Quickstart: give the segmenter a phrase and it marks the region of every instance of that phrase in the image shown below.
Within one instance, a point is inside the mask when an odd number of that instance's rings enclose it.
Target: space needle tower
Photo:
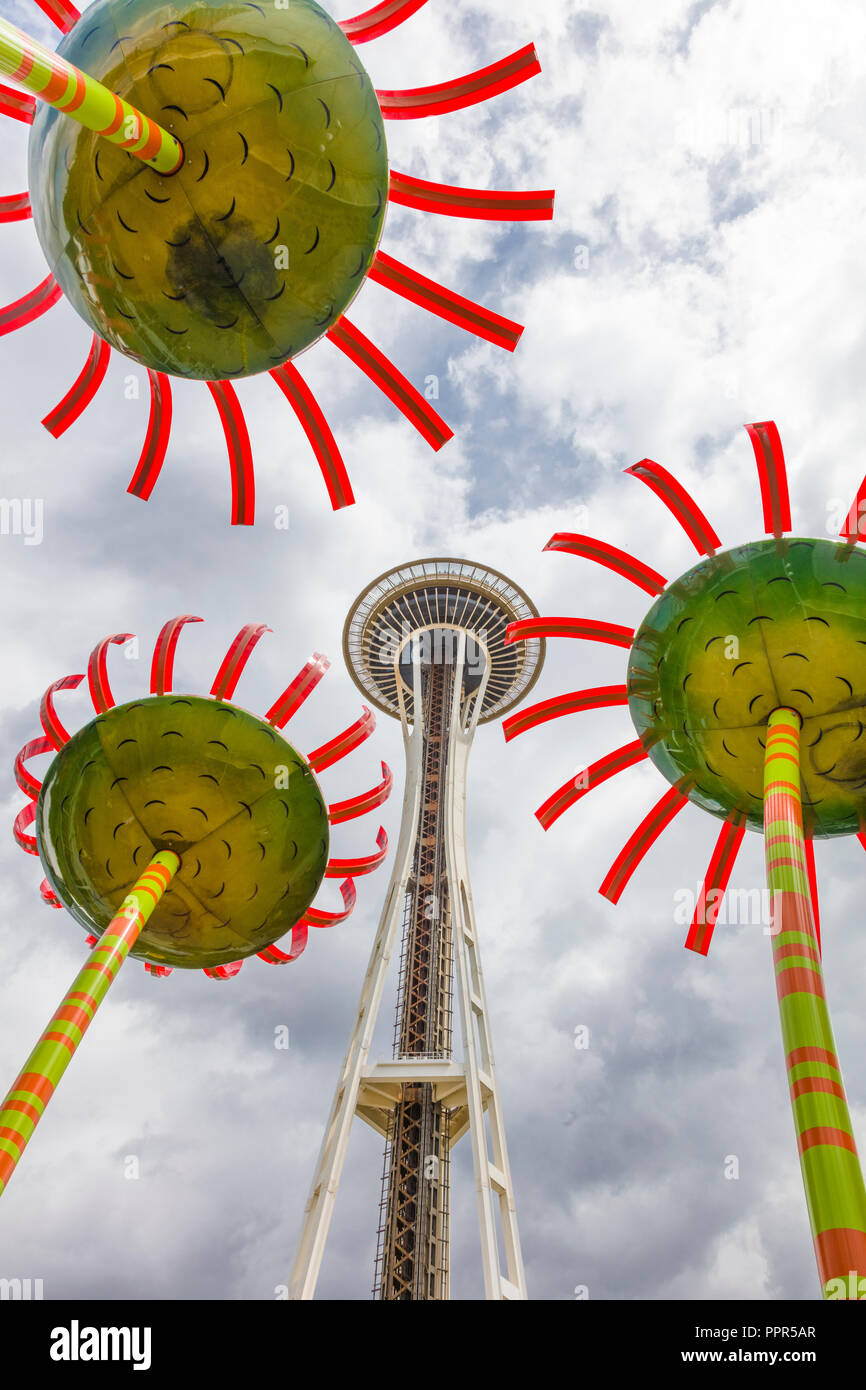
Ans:
[[[458,559],[425,559],[394,569],[376,579],[352,606],[344,629],[344,656],[355,681],[375,708],[402,721],[407,770],[401,827],[393,871],[315,1171],[290,1288],[292,1299],[312,1299],[355,1116],[379,1131],[386,1144],[374,1294],[380,1300],[441,1300],[449,1298],[449,1174],[451,1149],[467,1133],[472,1145],[485,1298],[496,1300],[527,1297],[468,870],[466,835],[467,759],[478,724],[499,719],[523,698],[538,677],[544,654],[543,640],[505,645],[508,624],[538,616],[528,597],[499,572]],[[398,939],[400,943],[393,1056],[388,1062],[369,1059],[375,1026]],[[462,1046],[456,1057],[453,1046],[455,993]]]

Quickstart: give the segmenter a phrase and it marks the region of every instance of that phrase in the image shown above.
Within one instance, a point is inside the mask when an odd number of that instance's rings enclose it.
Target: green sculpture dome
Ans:
[[[43,104],[35,114],[30,146],[30,188],[35,228],[51,270],[77,312],[106,342],[147,367],[180,377],[216,380],[245,376],[272,369],[310,346],[343,314],[365,279],[381,235],[388,195],[388,165],[383,120],[374,88],[343,31],[314,0],[291,0],[283,6],[236,2],[164,4],[156,0],[96,0],[58,45],[58,52],[174,134],[184,147],[184,163],[177,175],[162,177],[137,159]]]
[[[286,934],[307,911],[323,880],[329,845],[328,812],[314,775],[301,755],[270,725],[227,702],[168,693],[111,708],[75,734],[56,756],[41,787],[36,816],[37,845],[50,884],[59,899],[86,929],[101,934],[156,851],[174,849],[182,858],[181,867],[130,953],[159,965],[210,968],[250,957]]]
[[[763,826],[763,766],[767,718],[780,705],[795,709],[802,718],[802,788],[805,831],[819,837],[858,833],[866,824],[866,554],[843,543],[822,539],[765,539],[709,557],[666,588],[640,625],[630,653],[628,675],[629,707],[637,732],[659,770],[694,802],[722,818],[738,810],[757,831]]]

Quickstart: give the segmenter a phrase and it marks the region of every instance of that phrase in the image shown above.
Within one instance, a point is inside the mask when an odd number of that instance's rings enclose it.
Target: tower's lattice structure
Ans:
[[[391,881],[360,998],[353,1033],[338,1083],[312,1186],[291,1287],[293,1298],[312,1298],[355,1114],[378,1131],[386,1142],[374,1294],[382,1300],[433,1300],[449,1298],[449,1184],[451,1148],[467,1132],[472,1142],[486,1298],[525,1298],[526,1290],[468,872],[465,819],[467,758],[477,725],[497,718],[517,704],[536,680],[543,657],[543,641],[506,645],[507,624],[536,616],[525,595],[499,573],[462,561],[432,558],[381,575],[354,603],[344,632],[344,655],[356,681],[376,708],[401,719],[407,763],[402,823]],[[373,1034],[398,933],[401,945],[393,1056],[389,1061],[370,1062]],[[456,1058],[452,1047],[453,998],[456,993],[462,1055]]]

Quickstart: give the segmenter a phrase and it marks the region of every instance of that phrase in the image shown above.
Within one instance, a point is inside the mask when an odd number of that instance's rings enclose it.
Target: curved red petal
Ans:
[[[53,748],[58,751],[69,741],[70,736],[56,714],[53,697],[56,692],[69,689],[76,689],[85,678],[83,673],[64,677],[52,683],[43,695],[40,708],[40,719],[44,730]]]
[[[378,251],[369,272],[369,278],[434,314],[508,351],[514,351],[523,332],[523,326],[458,295],[381,251]]]
[[[255,486],[251,446],[242,408],[232,385],[227,381],[208,381],[207,386],[217,406],[225,436],[229,459],[232,488],[232,505],[231,524],[236,525],[253,525],[255,512]]]
[[[314,772],[318,773],[335,764],[371,736],[376,726],[375,714],[366,706],[362,706],[362,716],[353,724],[332,739],[309,754],[307,760]]]
[[[172,968],[166,967],[149,962],[145,962],[145,971],[154,977],[159,978],[164,978],[168,976],[172,973]]]
[[[64,34],[70,31],[81,16],[77,8],[68,0],[35,0],[38,5],[48,17]]]
[[[164,374],[147,368],[150,392],[150,409],[146,437],[134,474],[126,491],[144,500],[148,500],[162,468],[170,437],[172,417],[172,396],[169,378]]]
[[[38,796],[43,783],[25,768],[24,764],[28,759],[45,753],[56,751],[54,746],[50,739],[43,735],[27,742],[17,754],[14,765],[14,774],[17,785],[26,795],[35,800]]]
[[[18,845],[27,853],[38,856],[38,847],[35,837],[26,833],[26,828],[34,822],[36,810],[36,801],[31,801],[16,815],[13,825],[13,835]]]
[[[622,893],[646,854],[662,832],[687,803],[687,797],[676,787],[671,787],[657,802],[626,842],[604,879],[599,889],[600,894],[614,904],[618,903]]]
[[[59,438],[79,417],[92,400],[104,378],[108,367],[111,351],[109,344],[94,333],[88,357],[81,372],[73,385],[57,406],[42,420],[42,424],[54,438]]]
[[[112,644],[120,645],[134,638],[134,633],[118,633],[104,639],[92,650],[88,664],[88,680],[91,699],[95,709],[98,714],[114,707],[115,703],[109,684],[107,670],[107,649]]]
[[[652,596],[658,596],[665,588],[667,580],[660,574],[622,550],[598,539],[577,533],[556,533],[545,545],[544,550],[562,552],[591,560],[619,574]]]
[[[427,0],[384,0],[371,9],[355,17],[339,22],[339,26],[353,45],[363,43],[377,38],[389,32],[403,23],[413,15],[425,4]]]
[[[304,952],[308,941],[308,926],[302,921],[292,928],[291,939],[291,948],[289,953],[284,952],[274,944],[257,953],[258,957],[270,964],[280,965],[294,961]]]
[[[49,883],[47,879],[43,878],[40,884],[39,889],[42,900],[49,906],[54,909],[62,910],[63,906]]]
[[[357,892],[351,878],[347,878],[339,886],[345,909],[341,912],[333,912],[311,908],[306,912],[301,920],[305,925],[317,928],[327,928],[343,922],[350,916],[356,904]]]
[[[645,483],[661,500],[673,515],[687,535],[699,554],[711,556],[722,544],[703,512],[688,492],[667,469],[649,459],[644,459],[623,471]]]
[[[36,102],[33,97],[17,91],[0,83],[0,115],[5,115],[21,121],[27,124],[32,124],[36,110]]]
[[[330,666],[328,658],[319,653],[314,653],[312,657],[274,703],[265,715],[265,719],[276,728],[282,729],[304,702],[322,678]]]
[[[239,972],[243,964],[243,960],[211,968],[205,968],[203,971],[209,978],[219,980],[226,980],[234,978]]]
[[[272,631],[266,624],[248,624],[240,630],[229,649],[219,669],[210,693],[218,700],[230,700],[253,650],[263,634]]]
[[[393,784],[393,776],[387,764],[383,762],[381,764],[383,779],[379,784],[368,791],[338,803],[332,803],[329,807],[329,822],[334,825],[359,817],[385,802],[390,794]]]
[[[437,452],[453,435],[453,431],[409,381],[356,327],[344,317],[325,334],[384,393],[426,440]]]
[[[0,197],[0,223],[13,222],[32,218],[32,211],[29,194],[25,192],[18,194]]]
[[[618,625],[594,620],[565,617],[540,617],[513,622],[507,626],[504,640],[505,644],[536,638],[560,637],[577,638],[630,648],[635,634],[633,629]]]
[[[465,108],[486,101],[540,73],[541,68],[534,46],[530,43],[508,57],[468,75],[443,83],[410,90],[376,90],[382,114],[386,119],[415,119]]]
[[[151,673],[151,694],[162,695],[171,691],[172,687],[174,658],[179,635],[184,624],[202,622],[202,618],[191,615],[184,615],[168,621],[161,630],[156,642],[153,655]]]
[[[23,327],[47,312],[62,296],[62,289],[50,273],[37,287],[18,300],[0,309],[0,337]]]
[[[626,685],[612,685],[571,692],[528,706],[503,721],[502,726],[506,742],[526,731],[548,721],[572,713],[593,709],[628,704],[628,694]]]
[[[574,775],[545,801],[535,814],[544,829],[548,830],[562,814],[590,791],[624,770],[647,758],[647,751],[639,739],[613,751]]]
[[[734,814],[725,821],[720,831],[700,893],[685,944],[686,948],[706,956],[709,950],[721,902],[728,884],[746,828],[745,820]]]
[[[791,529],[791,517],[786,468],[782,446],[778,430],[773,420],[745,425],[751,440],[758,470],[762,502],[765,531],[778,538]]]
[[[412,177],[392,170],[390,174],[389,198],[391,202],[432,213],[483,220],[512,221],[549,220],[553,218],[555,190],[518,191],[483,190],[436,183]]]
[[[354,497],[348,475],[337,444],[315,397],[293,363],[287,362],[269,373],[285,396],[303,428],[314,452],[327,488],[333,510],[354,504]]]
[[[337,859],[333,858],[328,861],[325,872],[325,878],[341,878],[345,876],[356,877],[371,873],[381,865],[387,855],[389,846],[388,837],[384,827],[380,827],[376,839],[378,850],[370,855],[347,859]]]

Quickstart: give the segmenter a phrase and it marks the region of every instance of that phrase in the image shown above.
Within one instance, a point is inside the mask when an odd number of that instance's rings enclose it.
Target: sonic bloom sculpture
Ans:
[[[376,727],[372,711],[305,757],[280,733],[323,676],[330,663],[316,653],[261,719],[230,701],[253,648],[268,629],[262,624],[243,627],[230,648],[207,697],[176,693],[171,689],[175,649],[183,625],[201,620],[188,614],[165,624],[152,655],[151,696],[116,706],[106,673],[108,648],[132,640],[127,632],[105,638],[90,655],[87,677],[96,718],[70,737],[55,709],[55,693],[79,687],[85,675],[69,675],[51,684],[40,705],[43,734],[25,745],[15,763],[16,780],[29,801],[15,819],[14,836],[23,850],[40,858],[46,875],[40,893],[49,906],[67,909],[84,928],[91,953],[0,1107],[0,1193],[6,1185],[47,1103],[127,955],[138,956],[153,976],[168,976],[173,968],[202,968],[210,979],[232,979],[252,954],[275,966],[295,961],[306,948],[309,928],[327,928],[347,919],[356,903],[355,877],[374,871],[387,855],[387,836],[381,827],[373,854],[348,860],[329,857],[330,828],[371,811],[388,799],[393,777],[383,762],[381,783],[347,800],[327,805],[316,777],[365,741]],[[324,879],[339,879],[343,906],[338,912],[312,906]],[[55,755],[41,783],[27,767],[30,758]],[[276,944],[291,932],[288,951]]]
[[[389,169],[384,122],[440,115],[484,102],[540,72],[533,45],[466,77],[420,89],[377,91],[355,53],[358,45],[390,31],[420,9],[425,0],[391,0],[339,25],[313,0],[263,5],[232,0],[96,0],[81,16],[67,0],[39,0],[64,35],[56,55],[0,19],[0,70],[25,90],[0,87],[0,113],[30,124],[30,193],[0,198],[0,221],[32,217],[50,272],[34,290],[0,311],[0,336],[32,321],[65,296],[94,333],[81,375],[43,423],[56,438],[70,427],[99,390],[113,349],[147,368],[151,405],[146,440],[128,491],[149,498],[165,458],[171,426],[171,377],[205,380],[224,427],[231,473],[233,524],[254,520],[254,475],[249,437],[233,380],[268,371],[295,412],[315,453],[334,509],[354,502],[337,442],[293,359],[325,336],[380,388],[436,451],[453,432],[403,374],[345,317],[366,279],[511,352],[522,334],[521,326],[444,288],[379,249],[388,202],[447,216],[522,222],[552,218],[553,192],[495,192],[439,185]]]
[[[855,834],[866,845],[866,557],[859,547],[866,479],[852,505],[839,540],[792,537],[785,463],[777,429],[771,420],[748,426],[759,474],[767,538],[726,551],[696,503],[663,467],[646,459],[626,471],[649,486],[679,522],[703,559],[673,583],[624,552],[585,535],[557,534],[545,547],[596,561],[629,579],[656,599],[637,631],[588,619],[543,618],[511,625],[509,641],[562,635],[618,645],[629,651],[627,683],[578,691],[534,705],[504,721],[506,739],[570,711],[627,704],[638,738],[602,758],[553,794],[535,813],[545,830],[595,786],[649,757],[671,785],[632,834],[601,884],[600,892],[615,904],[652,844],[689,801],[721,819],[722,825],[685,945],[706,956],[723,896],[746,828],[763,831],[772,915],[773,962],[796,1135],[821,1284],[827,1298],[857,1298],[858,1281],[866,1277],[866,1196],[824,991],[813,838]]]

